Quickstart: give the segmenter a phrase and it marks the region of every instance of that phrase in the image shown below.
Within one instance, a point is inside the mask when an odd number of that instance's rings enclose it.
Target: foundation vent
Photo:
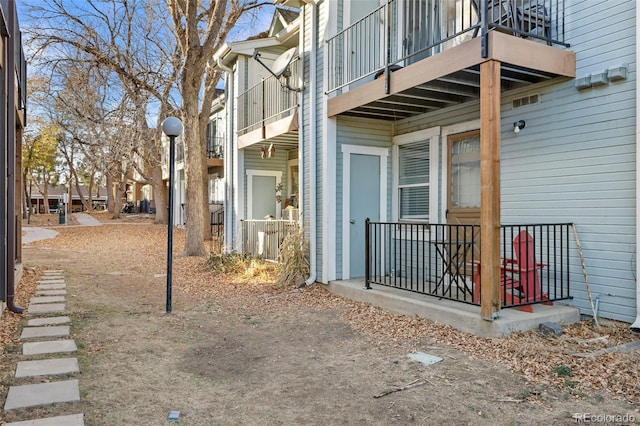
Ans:
[[[537,104],[539,101],[539,96],[538,94],[534,94],[532,95],[531,95],[519,98],[513,100],[512,103],[513,108],[518,108],[524,106],[533,104]]]

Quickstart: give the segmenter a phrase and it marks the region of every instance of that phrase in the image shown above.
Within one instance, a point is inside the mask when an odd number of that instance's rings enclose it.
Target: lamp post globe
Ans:
[[[168,117],[164,119],[161,125],[163,132],[168,136],[172,136],[176,137],[180,135],[183,129],[181,120],[176,117]]]

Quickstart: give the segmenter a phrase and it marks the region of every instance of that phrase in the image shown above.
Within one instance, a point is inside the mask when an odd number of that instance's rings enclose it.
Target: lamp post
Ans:
[[[175,117],[169,117],[162,121],[162,130],[170,138],[169,147],[169,180],[168,203],[169,212],[168,213],[168,232],[167,255],[167,273],[166,306],[166,313],[170,313],[172,308],[172,257],[173,235],[173,197],[174,175],[175,151],[175,138],[181,134],[183,129],[181,120]]]

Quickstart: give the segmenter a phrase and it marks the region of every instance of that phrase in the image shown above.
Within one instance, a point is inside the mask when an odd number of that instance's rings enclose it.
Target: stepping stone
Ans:
[[[62,279],[52,279],[50,280],[41,280],[37,281],[37,284],[40,285],[59,284],[63,284],[66,282]]]
[[[48,304],[37,304],[29,306],[27,313],[28,315],[39,314],[49,313],[62,312],[65,310],[65,303],[50,303]]]
[[[3,424],[3,426],[84,426],[83,414],[75,414],[73,415],[69,415],[53,417],[31,420],[8,423]]]
[[[64,272],[63,270],[44,270],[43,273],[46,274],[60,274]]]
[[[57,283],[55,284],[41,284],[36,287],[36,290],[49,290],[64,289],[66,288],[66,284],[62,283]]]
[[[66,316],[56,316],[58,317],[53,317],[37,318],[28,320],[27,325],[32,327],[35,326],[53,325],[64,324],[70,322],[70,317]]]
[[[36,290],[36,295],[41,296],[39,295],[46,296],[65,295],[67,294],[67,290],[63,289],[56,289],[52,290]]]
[[[70,326],[44,326],[40,327],[26,327],[22,330],[21,339],[25,339],[45,337],[64,337],[69,336],[70,330]]]
[[[41,296],[39,297],[32,297],[30,300],[30,304],[55,303],[62,302],[66,301],[64,296]]]
[[[79,368],[77,358],[55,358],[53,359],[49,359],[29,361],[24,361],[18,362],[15,375],[16,378],[57,375],[79,372]]]
[[[78,379],[18,386],[11,386],[7,396],[4,409],[7,411],[19,408],[45,405],[62,402],[76,402],[80,401]]]
[[[38,355],[42,354],[65,353],[78,351],[74,340],[58,340],[56,341],[30,342],[23,343],[23,355]]]

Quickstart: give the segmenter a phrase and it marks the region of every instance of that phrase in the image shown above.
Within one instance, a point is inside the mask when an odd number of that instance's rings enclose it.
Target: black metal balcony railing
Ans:
[[[298,221],[282,220],[241,220],[242,231],[243,253],[256,258],[260,258],[273,261],[278,261],[280,245],[285,237],[291,233],[297,231],[299,227]]]
[[[564,0],[463,0],[459,2],[444,0],[391,0],[327,40],[329,74],[328,91],[333,92],[364,78],[374,75],[387,67],[405,66],[423,58],[434,55],[494,29],[517,36],[544,40],[548,45],[556,44],[568,46],[565,42],[565,9]]]
[[[292,115],[297,107],[298,103],[298,93],[282,85],[285,77],[278,79],[273,76],[266,78],[256,85],[238,96],[237,100],[238,110],[238,134],[242,135],[278,120]],[[300,64],[299,57],[291,62],[289,69],[291,74],[288,78],[292,86],[297,85],[300,78]]]
[[[365,238],[366,250],[365,278],[367,289],[372,283],[472,304],[479,305],[481,297],[480,262],[480,227],[476,225],[460,225],[413,223],[387,223],[367,221]],[[541,225],[505,225],[501,227],[501,257],[500,290],[503,307],[521,306],[570,298],[569,269],[569,224],[545,224]]]
[[[208,159],[222,159],[224,152],[223,148],[224,144],[224,137],[212,136],[206,136],[206,154]]]

